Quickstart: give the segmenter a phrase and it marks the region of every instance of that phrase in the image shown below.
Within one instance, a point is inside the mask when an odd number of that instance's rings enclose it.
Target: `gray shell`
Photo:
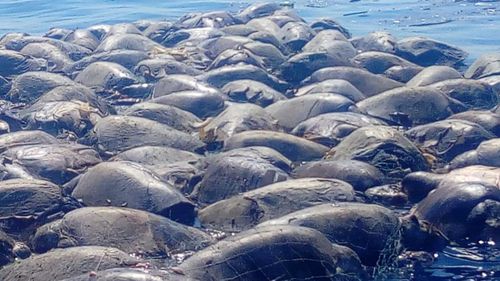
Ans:
[[[157,271],[159,272],[149,270],[146,272],[142,269],[118,268],[114,268],[112,269],[104,270],[96,272],[96,281],[195,281],[192,279],[190,279],[179,274],[171,274],[164,271]],[[61,281],[89,281],[89,274],[84,274],[77,276],[62,280]]]
[[[24,170],[35,178],[48,180],[57,184],[64,184],[85,171],[90,167],[102,162],[99,156],[92,148],[76,144],[43,144],[39,145],[29,145],[14,147],[9,149],[1,155],[17,165],[21,166]]]
[[[128,116],[132,116],[146,118],[167,125],[180,131],[190,133],[194,131],[196,126],[201,120],[193,114],[171,105],[149,102],[143,102],[131,106],[125,110],[122,114]]]
[[[72,100],[70,101],[38,102],[19,113],[20,116],[26,123],[25,129],[38,130],[36,129],[42,130],[56,136],[59,135],[63,135],[69,131],[80,137],[86,134],[99,120],[107,115],[106,112],[103,112],[98,109],[91,106],[88,103],[76,100]]]
[[[73,60],[70,59],[68,55],[61,50],[55,46],[47,43],[30,43],[20,50],[20,53],[32,57],[46,60],[47,64],[47,71],[59,72],[69,65],[73,63]]]
[[[204,92],[194,90],[196,91],[181,91],[158,97],[151,100],[150,102],[173,106],[193,114],[199,118],[204,118],[218,115],[224,108],[224,96],[219,93]]]
[[[203,150],[204,144],[196,138],[190,135],[158,122],[143,118],[128,116],[109,116],[98,121],[88,136],[89,143],[94,144],[100,153],[106,155],[114,155],[122,151],[137,147],[148,145],[166,146],[193,152]]]
[[[112,268],[132,266],[142,261],[131,257],[127,254],[114,248],[89,246],[87,247],[74,247],[66,249],[59,249],[40,255],[35,255],[18,263],[16,263],[0,269],[0,279],[4,281],[35,281],[58,280],[84,274],[88,274],[92,271],[99,265],[99,269],[103,270]]]
[[[185,91],[197,91],[207,93],[215,94],[219,93],[219,90],[204,83],[191,76],[187,75],[173,74],[161,79],[155,84],[155,86],[152,97],[155,98],[167,95],[178,92]]]
[[[345,112],[355,110],[355,105],[353,101],[341,95],[326,93],[315,93],[276,102],[266,108],[265,111],[278,120],[278,124],[287,131],[290,131],[300,123],[318,115],[334,112]]]
[[[372,73],[366,70],[352,67],[327,67],[314,72],[310,77],[303,81],[305,85],[317,82],[321,82],[330,79],[342,79],[349,82],[366,96],[369,97],[373,96],[385,91],[403,86],[402,83],[389,79],[381,75],[372,74]]]
[[[388,53],[373,51],[364,52],[355,56],[353,59],[353,63],[358,66],[364,68],[369,71],[375,74],[383,74],[389,69],[396,66],[407,68],[413,68],[421,71],[423,68],[415,64],[397,56],[392,54]]]
[[[374,51],[389,53],[395,53],[396,49],[396,38],[387,32],[381,31],[375,31],[377,32],[372,32],[362,37],[352,38],[351,43],[359,50],[363,52]]]
[[[465,109],[490,109],[496,106],[500,99],[499,95],[488,83],[470,79],[449,79],[451,80],[446,80],[429,85],[429,87],[437,89],[446,94],[446,95],[464,105]]]
[[[267,131],[262,131],[248,131],[236,134],[225,141],[224,148],[225,150],[253,146],[264,146],[272,148],[281,153],[286,157],[293,161],[309,161],[314,159],[318,159],[324,156],[328,150],[327,146],[320,145],[308,140],[284,133]]]
[[[472,122],[477,124],[481,126],[488,131],[497,137],[500,137],[500,114],[489,111],[476,111],[470,110],[450,116],[448,119],[457,119]]]
[[[332,160],[357,160],[366,162],[378,168],[389,180],[398,181],[407,174],[414,171],[425,171],[429,169],[428,164],[418,148],[407,138],[401,133],[391,127],[383,126],[370,126],[358,129],[342,140],[342,142],[331,150],[328,157]]]
[[[115,50],[132,50],[146,52],[150,52],[154,50],[158,49],[162,50],[164,48],[161,45],[142,35],[136,34],[128,34],[118,34],[107,36],[99,45],[94,52],[107,52]]]
[[[468,53],[456,47],[448,45],[442,42],[422,37],[408,37],[397,42],[396,47],[396,54],[421,66],[440,65],[454,66],[460,64],[468,55]]]
[[[228,96],[232,101],[241,102],[250,102],[260,106],[265,107],[276,102],[281,100],[285,100],[286,98],[283,94],[260,82],[252,80],[236,80],[225,85],[221,90],[224,94]]]
[[[351,185],[343,181],[334,179],[312,178],[304,178],[275,183],[223,200],[219,201],[200,210],[198,215],[203,226],[228,231],[237,231],[249,229],[262,222],[279,217],[298,210],[324,203],[329,203],[339,201],[354,201],[355,194]]]
[[[12,87],[7,96],[14,102],[22,102],[31,103],[44,94],[57,87],[62,86],[72,86],[77,84],[70,79],[61,75],[45,72],[27,72],[16,77],[12,82]]]
[[[467,70],[464,75],[465,78],[470,78],[475,79],[484,78],[489,76],[500,75],[500,55],[497,53],[492,53],[490,54],[485,54],[478,58]]]
[[[351,248],[356,252],[363,263],[367,265],[375,265],[378,260],[379,256],[386,246],[387,243],[393,239],[399,228],[399,221],[397,216],[390,210],[378,205],[355,203],[336,203],[332,204],[324,204],[307,208],[276,219],[265,222],[260,225],[265,226],[293,225],[311,228],[322,232],[332,243],[336,243]]]
[[[250,104],[233,104],[229,106],[222,112],[211,120],[204,126],[200,130],[200,137],[205,143],[214,142],[222,142],[235,134],[245,131],[256,130],[264,130],[277,131],[280,127],[277,120],[269,113],[267,111],[256,105]]]
[[[55,144],[59,144],[59,142],[56,138],[45,132],[37,130],[32,131],[22,131],[16,132],[0,135],[0,152],[3,152],[8,149],[20,146],[29,145]]]
[[[86,48],[91,50],[95,50],[99,44],[100,40],[90,31],[85,29],[76,29],[68,34],[64,37],[64,41],[79,45]]]
[[[12,50],[19,51],[29,44],[32,43],[47,43],[52,45],[60,49],[64,53],[68,55],[72,60],[76,61],[85,57],[91,54],[92,52],[90,49],[71,43],[51,38],[35,36],[24,36],[26,35],[16,36],[15,35],[9,38],[5,37],[1,45],[5,46],[6,49]]]
[[[452,106],[448,97],[438,90],[427,87],[419,87],[413,88],[405,87],[402,87],[387,91],[359,102],[357,104],[358,109],[363,113],[379,118],[387,122],[392,122],[402,126],[425,124],[444,119],[448,117],[453,113]],[[411,124],[406,124],[394,116],[394,114],[406,116]]]
[[[129,208],[138,209],[165,216],[174,220],[189,224],[193,222],[194,216],[194,205],[189,201],[176,189],[163,181],[154,173],[142,166],[136,163],[124,161],[118,161],[116,162],[104,162],[91,168],[79,178],[78,183],[72,193],[73,197],[79,200],[88,206],[112,206],[121,207],[125,206]]]
[[[47,181],[28,179],[13,179],[0,182],[0,214],[2,230],[14,236],[25,239],[30,235],[32,230],[38,226],[51,221],[49,217],[62,211],[66,200],[58,186]]]
[[[352,185],[355,190],[362,191],[374,186],[380,185],[385,181],[384,176],[376,167],[364,162],[353,160],[344,160],[332,161],[323,160],[319,161],[311,161],[295,168],[292,173],[293,177],[298,178],[304,178],[315,177],[335,179],[344,181]]]
[[[153,169],[166,165],[171,164],[182,161],[189,162],[196,162],[200,160],[202,156],[190,152],[172,148],[168,147],[156,146],[141,146],[124,151],[111,158],[110,160],[115,161],[129,161],[137,163]]]
[[[208,165],[202,179],[193,192],[192,197],[196,198],[199,204],[205,205],[213,203],[247,191],[277,182],[288,180],[288,174],[265,159],[241,155],[225,155],[221,157],[218,157]]]
[[[461,74],[456,70],[448,66],[430,66],[425,68],[416,75],[409,81],[407,83],[407,87],[420,87],[427,86],[431,84],[446,80],[455,79],[459,79],[463,78]]]
[[[355,130],[362,127],[377,125],[387,125],[382,121],[372,117],[357,113],[351,112],[337,112],[331,113],[322,114],[318,116],[310,118],[300,123],[293,129],[291,133],[300,137],[302,137],[330,147],[333,147]]]
[[[288,280],[310,280],[319,279],[324,276],[328,276],[329,280],[362,280],[365,274],[355,253],[350,249],[331,243],[319,232],[311,229],[293,226],[281,225],[255,228],[226,239],[197,253],[182,263],[179,268],[186,276],[201,280],[221,280],[237,278],[243,276],[247,280],[270,280],[281,278]]]
[[[265,84],[273,88],[278,91],[285,91],[288,87],[287,83],[284,82],[273,76],[269,74],[264,70],[258,67],[252,65],[244,64],[240,64],[238,65],[234,65],[224,66],[204,73],[203,75],[196,76],[201,80],[206,82],[214,87],[221,88],[225,85],[233,81],[239,80],[246,79],[254,80]]]
[[[21,53],[15,51],[7,50],[0,50],[0,75],[6,78],[10,78],[17,75],[27,72],[32,71],[42,71],[46,69],[47,63],[43,60],[35,59]]]
[[[149,58],[149,56],[146,52],[142,51],[128,50],[111,50],[113,51],[102,52],[93,54],[78,61],[70,65],[63,69],[63,72],[72,77],[76,77],[79,73],[91,64],[97,62],[111,62],[116,63],[130,70],[131,70],[141,61]]]
[[[282,65],[279,70],[279,76],[287,82],[296,84],[310,76],[316,71],[324,68],[331,67],[350,66],[352,65],[343,54],[334,53],[334,54],[324,51],[315,51],[313,52],[302,52],[292,56],[284,63]]]
[[[321,82],[315,83],[305,86],[298,88],[296,92],[295,91],[295,96],[301,96],[309,94],[318,93],[331,93],[341,95],[346,97],[355,102],[361,101],[367,97],[362,93],[348,81],[343,79],[329,79]]]
[[[75,81],[95,90],[97,92],[102,92],[115,90],[119,91],[128,86],[140,83],[140,79],[124,67],[118,64],[110,62],[95,62],[88,66],[76,76]]]
[[[500,141],[499,137],[494,139],[488,140],[482,142],[478,145],[476,149],[465,152],[459,155],[452,160],[449,165],[449,168],[454,170],[460,168],[473,165],[481,165],[495,167],[500,167]]]
[[[483,141],[493,138],[495,137],[479,125],[468,121],[456,120],[451,119],[434,122],[429,124],[414,127],[406,132],[405,135],[419,147],[425,149],[438,158],[445,161],[449,161],[459,154],[474,149]]]
[[[164,257],[173,252],[196,251],[203,248],[212,242],[212,237],[197,229],[177,223],[161,216],[138,210],[113,207],[86,207],[77,209],[68,213],[60,220],[39,228],[33,238],[32,243],[37,252],[45,252],[52,247],[63,248],[86,246],[94,246],[113,247],[130,254],[140,254],[150,257]]]
[[[469,167],[457,170],[447,175],[441,182],[437,188],[428,194],[426,198],[419,202],[411,213],[418,219],[420,223],[430,231],[437,231],[448,240],[466,244],[467,238],[472,239],[482,239],[486,239],[482,233],[484,221],[480,223],[467,220],[475,206],[487,200],[491,200],[500,201],[500,191],[498,188],[498,181],[499,169],[479,166],[471,166]],[[496,177],[496,183],[491,181]]]
[[[108,104],[105,100],[96,95],[91,89],[79,84],[74,85],[66,86],[60,86],[53,89],[39,97],[33,106],[43,106],[39,104],[42,104],[51,102],[66,101],[74,101],[72,100],[80,101],[84,103],[88,103],[89,106],[99,109],[100,112],[106,115],[116,112],[115,111],[112,106]]]

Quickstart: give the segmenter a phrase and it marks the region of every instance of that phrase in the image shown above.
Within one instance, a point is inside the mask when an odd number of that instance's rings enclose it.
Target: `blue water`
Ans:
[[[500,2],[489,0],[479,1],[465,0],[364,0],[351,2],[350,0],[298,0],[292,1],[301,16],[308,20],[320,17],[332,17],[348,28],[355,35],[362,35],[375,30],[387,30],[399,38],[415,35],[424,35],[462,47],[471,54],[470,59],[477,58],[481,53],[500,51]],[[0,34],[10,32],[25,32],[33,34],[44,34],[50,27],[83,28],[93,24],[127,22],[143,19],[161,19],[174,20],[189,12],[221,10],[237,11],[256,1],[238,1],[220,0],[214,1],[176,0],[51,0],[0,0]],[[425,25],[431,23],[443,23],[435,25]]]
[[[356,36],[377,30],[386,30],[399,38],[418,35],[428,36],[460,47],[470,53],[469,62],[481,54],[491,52],[500,52],[500,1],[420,0],[364,0],[351,2],[350,0],[293,0],[297,12],[308,21],[322,17],[334,18],[347,28]],[[221,0],[213,1],[175,0],[42,0],[0,0],[0,34],[11,32],[24,32],[32,34],[43,34],[52,27],[73,28],[84,28],[94,24],[128,22],[144,19],[159,20],[175,20],[187,13],[220,10],[238,11],[255,1],[237,1]],[[499,271],[499,252],[487,249],[487,253],[494,253],[495,258],[476,261],[469,252],[464,259],[454,252],[441,254],[429,272],[424,274],[426,280],[498,280],[492,274]]]

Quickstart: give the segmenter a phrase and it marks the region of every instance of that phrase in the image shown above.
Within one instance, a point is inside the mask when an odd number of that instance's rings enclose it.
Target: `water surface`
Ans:
[[[332,17],[348,28],[355,35],[362,35],[375,30],[386,30],[399,38],[417,35],[424,35],[462,47],[471,54],[471,59],[478,57],[481,53],[500,51],[500,2],[489,0],[482,1],[462,0],[317,0],[297,0],[292,2],[301,16],[308,20],[323,17]],[[0,0],[0,34],[10,32],[25,32],[33,34],[42,34],[52,27],[77,28],[85,28],[92,24],[107,23],[129,22],[141,19],[160,19],[175,20],[186,13],[193,12],[221,10],[238,11],[252,3],[262,1],[240,1],[218,0],[214,1],[180,0],[67,0]]]
[[[322,17],[331,17],[346,27],[356,36],[363,35],[374,30],[385,30],[400,38],[419,35],[428,36],[460,47],[470,53],[469,62],[483,53],[492,52],[500,52],[500,1],[418,0],[350,0],[299,0],[291,1],[300,15],[309,21]],[[0,34],[11,32],[24,32],[32,34],[43,34],[52,27],[73,28],[84,28],[94,24],[109,24],[121,22],[130,22],[142,19],[159,20],[175,20],[186,13],[219,10],[225,10],[237,12],[255,1],[237,1],[219,0],[215,1],[175,0],[55,0],[0,0]],[[496,275],[500,270],[500,250],[486,247],[450,248],[436,255],[437,259],[431,268],[417,275],[410,276],[416,280],[499,280],[500,276]],[[408,280],[409,276],[404,274],[400,280]]]

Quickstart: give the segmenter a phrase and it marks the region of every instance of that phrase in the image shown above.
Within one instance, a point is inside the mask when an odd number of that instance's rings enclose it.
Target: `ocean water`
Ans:
[[[385,30],[399,38],[418,35],[426,36],[458,46],[470,53],[469,62],[484,53],[500,52],[500,1],[420,0],[296,0],[291,2],[300,15],[309,21],[321,17],[329,17],[335,19],[351,31],[357,37],[376,30]],[[187,13],[220,10],[239,11],[255,1],[233,1],[219,0],[215,1],[173,0],[35,0],[0,0],[0,35],[10,32],[24,32],[32,34],[43,34],[52,27],[73,28],[84,28],[94,24],[128,22],[144,19],[161,20],[175,20]],[[466,249],[449,247],[443,252],[436,254],[437,259],[434,264],[412,280],[500,280],[497,274],[500,270],[500,250],[477,245]],[[400,280],[409,280],[409,276],[403,272]]]
[[[488,0],[370,0],[291,0],[299,14],[308,21],[320,17],[330,17],[336,19],[355,35],[362,35],[375,30],[386,30],[399,38],[417,35],[428,36],[461,47],[470,53],[469,61],[484,53],[500,51],[500,1]],[[54,0],[0,0],[0,34],[11,32],[24,32],[34,34],[42,34],[52,27],[83,28],[93,24],[127,22],[143,19],[161,19],[174,20],[189,12],[221,10],[237,11],[256,1],[237,1],[223,0],[209,1],[187,0]]]

